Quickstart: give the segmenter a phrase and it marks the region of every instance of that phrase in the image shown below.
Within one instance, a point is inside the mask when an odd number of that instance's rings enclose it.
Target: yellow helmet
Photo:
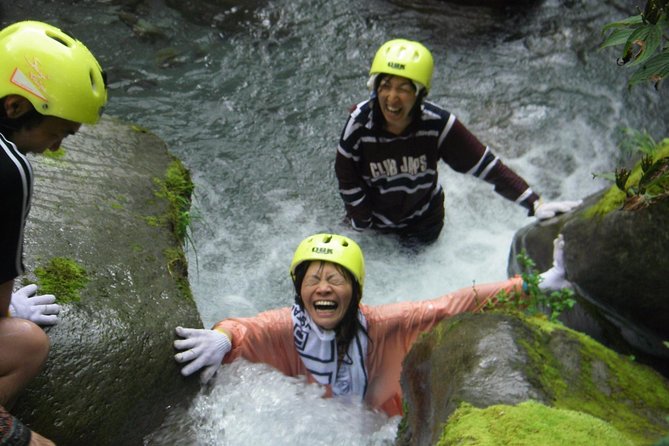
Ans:
[[[364,259],[362,251],[358,244],[351,239],[342,235],[320,233],[308,237],[301,242],[295,252],[290,268],[291,280],[296,281],[296,276],[295,272],[298,265],[305,261],[315,260],[319,260],[331,262],[340,265],[349,271],[357,281],[361,291],[363,286],[365,273],[364,268]]]
[[[98,121],[107,100],[106,79],[101,66],[84,44],[53,26],[38,21],[21,21],[8,26],[0,31],[0,98],[13,94],[19,95],[29,100],[37,111],[44,115],[54,116],[80,123],[94,124]]]
[[[370,71],[370,76],[382,73],[400,76],[407,78],[416,82],[425,87],[427,93],[429,91],[434,67],[433,58],[429,50],[419,42],[402,39],[394,39],[383,44],[378,50],[374,58]]]

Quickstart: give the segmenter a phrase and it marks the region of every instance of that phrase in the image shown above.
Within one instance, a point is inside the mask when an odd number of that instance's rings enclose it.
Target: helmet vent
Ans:
[[[98,84],[97,86],[96,78],[94,74],[94,72],[91,68],[91,70],[89,70],[89,76],[91,85],[94,91],[98,89]],[[101,86],[104,88],[106,85],[106,82],[104,82],[104,78],[103,77],[103,82],[105,85]]]
[[[47,36],[52,39],[66,47],[71,47],[73,43],[69,40],[64,39],[64,37],[69,37],[64,33],[60,34],[56,34],[52,32],[48,31],[46,31]]]

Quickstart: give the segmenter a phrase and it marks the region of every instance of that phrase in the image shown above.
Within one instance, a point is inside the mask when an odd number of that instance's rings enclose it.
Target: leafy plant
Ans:
[[[669,0],[648,0],[645,9],[638,14],[627,18],[623,20],[610,23],[604,26],[602,32],[608,34],[599,49],[615,46],[623,46],[621,55],[618,59],[618,64],[637,68],[628,81],[628,89],[639,83],[650,81],[655,83],[655,88],[659,89],[661,81],[669,75],[669,36],[666,32],[669,28]]]
[[[614,182],[618,189],[625,194],[626,202],[623,206],[627,209],[633,209],[648,205],[659,199],[669,196],[669,159],[665,150],[666,140],[658,143],[645,131],[639,131],[627,128],[622,131],[623,136],[619,146],[623,154],[628,158],[641,155],[637,168],[631,170],[624,167],[617,167],[613,173],[607,172],[592,175]]]
[[[524,272],[521,276],[523,280],[523,293],[518,292],[510,293],[503,291],[498,294],[495,299],[496,303],[490,305],[497,307],[507,307],[515,310],[519,310],[531,316],[544,313],[546,314],[551,322],[559,323],[558,317],[565,311],[572,308],[576,303],[573,290],[569,289],[564,289],[547,293],[540,289],[539,285],[542,279],[540,273],[536,270],[534,262],[523,249],[516,257]]]
[[[654,155],[657,151],[660,145],[645,129],[640,131],[629,127],[625,127],[620,130],[620,138],[618,146],[622,154],[631,157],[638,154],[649,155]]]

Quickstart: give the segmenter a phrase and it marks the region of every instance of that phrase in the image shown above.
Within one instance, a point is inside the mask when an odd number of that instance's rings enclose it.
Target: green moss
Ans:
[[[35,273],[41,294],[54,294],[60,303],[76,302],[80,301],[80,290],[84,288],[88,282],[87,272],[75,261],[67,258],[59,257],[55,257],[45,266],[40,266],[35,269]]]
[[[586,210],[584,215],[589,218],[606,215],[610,212],[620,209],[624,203],[627,195],[614,184],[602,197],[599,201]],[[634,166],[626,183],[626,188],[638,186],[639,182],[643,175],[640,161]],[[660,143],[653,156],[653,160],[656,161],[662,158],[669,156],[669,139],[665,139]]]
[[[166,171],[164,178],[154,178],[154,183],[158,188],[153,192],[157,197],[165,199],[169,202],[169,207],[166,215],[159,217],[147,218],[148,224],[166,223],[171,227],[178,241],[182,244],[186,239],[188,227],[191,221],[191,215],[190,211],[191,203],[191,198],[194,188],[188,169],[177,159],[173,159]]]
[[[661,411],[669,414],[669,390],[658,374],[649,368],[635,363],[629,359],[603,347],[584,335],[580,334],[581,339],[583,363],[581,369],[578,393],[570,391],[562,395],[555,404],[561,407],[578,408],[591,414],[608,420],[640,444],[650,444],[667,431],[644,415]],[[605,377],[606,392],[596,387],[596,383],[602,381],[602,375],[595,380],[593,376],[599,370],[609,371],[610,375]]]
[[[528,376],[539,381],[551,400],[553,407],[579,411],[607,421],[637,444],[651,444],[666,432],[666,423],[652,418],[652,414],[669,413],[669,389],[665,380],[652,369],[635,363],[605,347],[583,334],[538,318],[526,318],[535,333],[533,345],[524,345],[530,361]],[[559,344],[572,348],[570,352],[559,354],[550,350],[552,337],[561,337]],[[566,354],[573,355],[576,361],[564,367],[556,357]]]
[[[162,227],[164,218],[159,217],[155,216],[147,216],[143,218],[145,219],[144,220],[149,226],[154,227]]]
[[[181,248],[169,248],[164,251],[164,254],[167,260],[167,267],[171,276],[175,281],[178,288],[185,296],[192,298],[192,294],[187,276],[187,271],[188,267],[187,260],[183,251]]]
[[[63,158],[65,156],[66,152],[62,147],[59,147],[56,151],[47,150],[41,154],[48,159],[59,160]]]
[[[409,407],[406,401],[404,399],[402,402],[402,408],[404,416],[403,415],[398,425],[396,437],[398,439],[403,438],[407,434],[409,427],[409,421],[408,423],[409,415]]]
[[[188,231],[191,220],[191,197],[195,188],[189,171],[177,158],[173,157],[166,170],[163,178],[153,178],[154,189],[153,193],[155,202],[165,200],[167,204],[167,209],[163,214],[143,216],[144,220],[149,226],[159,228],[165,227],[170,229],[178,243],[178,247],[165,249],[163,253],[168,271],[179,289],[186,296],[192,298],[192,294],[188,280],[188,264],[183,249],[188,236]],[[143,131],[140,127],[134,131]],[[134,248],[136,252],[141,251]]]
[[[625,446],[634,445],[626,436],[609,424],[595,417],[575,411],[548,407],[533,401],[527,401],[516,406],[502,405],[491,406],[484,409],[479,409],[464,403],[452,414],[437,446],[460,445],[496,446],[500,445],[531,446],[541,445],[548,446],[579,445]]]

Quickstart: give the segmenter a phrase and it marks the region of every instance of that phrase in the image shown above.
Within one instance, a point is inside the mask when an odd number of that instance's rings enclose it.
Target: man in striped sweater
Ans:
[[[39,22],[26,21],[13,24],[0,31],[0,232],[0,445],[53,445],[51,441],[32,431],[7,411],[6,407],[15,400],[18,394],[40,371],[47,357],[49,346],[48,337],[35,322],[46,325],[55,323],[59,308],[53,296],[34,296],[37,287],[32,284],[13,293],[15,278],[24,273],[23,256],[23,238],[26,219],[30,210],[33,187],[33,172],[26,154],[58,149],[64,138],[77,132],[82,123],[97,123],[107,98],[105,75],[97,61],[83,44],[55,27]]]
[[[527,209],[529,215],[542,219],[571,210],[581,202],[564,202],[542,203],[539,197],[522,178],[505,165],[491,150],[480,142],[453,114],[424,99],[429,90],[433,71],[432,53],[420,43],[396,38],[381,46],[372,63],[368,85],[372,91],[371,98],[354,107],[343,130],[336,157],[335,171],[339,184],[339,190],[352,226],[356,231],[371,228],[384,232],[395,233],[413,242],[430,243],[438,238],[444,223],[444,192],[438,181],[438,161],[442,160],[457,172],[471,174],[492,184],[497,193]]]

